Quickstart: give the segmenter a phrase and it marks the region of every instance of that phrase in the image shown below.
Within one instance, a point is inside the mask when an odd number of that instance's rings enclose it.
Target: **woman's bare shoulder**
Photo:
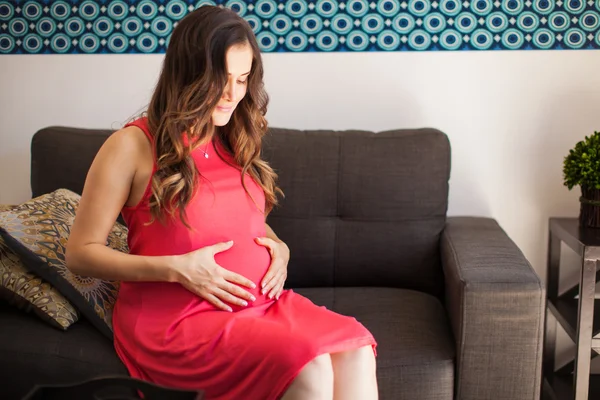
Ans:
[[[151,154],[151,145],[149,140],[141,128],[131,125],[115,131],[109,137],[105,143],[104,146],[130,157],[136,155]]]
[[[117,130],[112,133],[103,144],[99,150],[90,169],[91,178],[95,177],[100,178],[100,183],[98,180],[90,179],[94,184],[102,183],[107,180],[112,180],[114,184],[121,182],[128,187],[131,185],[133,178],[143,171],[146,171],[152,164],[152,147],[148,139],[140,128],[135,126],[128,126]]]

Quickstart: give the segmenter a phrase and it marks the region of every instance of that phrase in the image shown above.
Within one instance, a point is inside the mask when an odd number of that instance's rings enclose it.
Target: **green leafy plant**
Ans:
[[[577,185],[591,189],[600,189],[600,132],[594,131],[594,134],[585,137],[585,139],[577,143],[575,147],[569,151],[569,155],[564,158],[563,168],[564,184],[570,190]]]

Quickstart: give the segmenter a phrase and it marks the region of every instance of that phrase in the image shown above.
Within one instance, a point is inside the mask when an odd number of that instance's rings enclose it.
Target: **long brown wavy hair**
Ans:
[[[147,109],[148,127],[154,138],[157,170],[152,178],[150,204],[152,220],[158,219],[162,221],[165,213],[172,217],[177,210],[183,223],[189,228],[185,211],[199,183],[200,174],[191,155],[197,144],[202,142],[213,134],[230,153],[241,171],[240,179],[246,192],[250,195],[242,178],[247,173],[261,186],[265,194],[265,218],[277,204],[277,193],[284,195],[276,183],[277,175],[267,162],[261,159],[261,145],[263,136],[268,132],[265,116],[269,99],[263,84],[263,67],[259,47],[251,28],[245,20],[229,9],[212,6],[202,6],[189,14],[180,21],[172,33],[158,82]],[[221,98],[227,82],[226,51],[235,45],[249,45],[253,52],[252,68],[248,80],[246,94],[236,107],[230,120],[225,126],[217,127],[212,124],[212,113]],[[188,137],[187,145],[183,133]]]

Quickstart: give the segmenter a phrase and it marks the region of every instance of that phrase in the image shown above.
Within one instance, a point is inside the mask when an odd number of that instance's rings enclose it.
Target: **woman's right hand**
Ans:
[[[207,246],[183,255],[175,256],[173,265],[176,275],[176,281],[193,293],[203,298],[220,309],[231,312],[232,308],[224,302],[241,306],[247,306],[249,301],[255,301],[254,295],[234,284],[235,283],[254,289],[256,285],[250,280],[236,273],[219,266],[214,259],[215,254],[229,249],[233,245],[233,241]]]

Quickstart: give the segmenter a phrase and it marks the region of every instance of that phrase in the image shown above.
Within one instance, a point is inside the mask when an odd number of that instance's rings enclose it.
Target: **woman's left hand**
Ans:
[[[261,283],[261,293],[263,294],[268,293],[268,297],[271,299],[278,299],[282,292],[287,276],[287,267],[290,256],[290,252],[288,247],[283,241],[276,241],[267,237],[260,237],[255,239],[256,243],[265,247],[269,250],[271,257],[271,264],[266,274]]]

